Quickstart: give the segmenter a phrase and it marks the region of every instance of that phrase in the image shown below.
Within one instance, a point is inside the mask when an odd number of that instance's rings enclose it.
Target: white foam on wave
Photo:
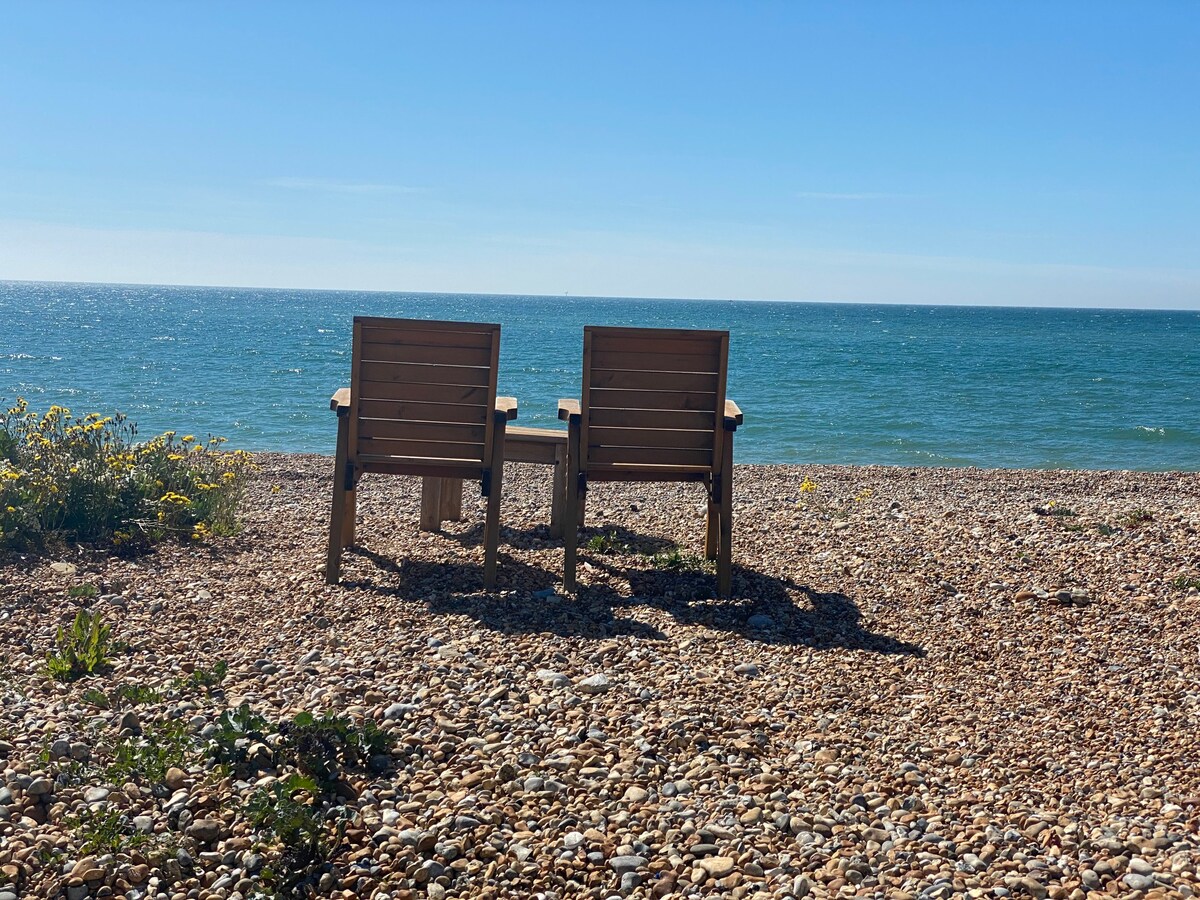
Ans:
[[[1162,427],[1156,427],[1139,425],[1134,428],[1140,431],[1157,434],[1164,435],[1166,434],[1166,429]]]

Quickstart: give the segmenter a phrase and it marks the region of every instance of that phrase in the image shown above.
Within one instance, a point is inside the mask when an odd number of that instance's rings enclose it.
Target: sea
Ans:
[[[605,298],[0,282],[0,403],[23,397],[39,412],[57,403],[77,414],[124,412],[145,436],[166,430],[227,437],[231,448],[333,454],[336,426],[327,401],[334,390],[349,383],[351,320],[356,314],[501,323],[500,393],[519,398],[521,425],[558,428],[557,399],[579,396],[584,324],[725,329],[731,332],[728,393],[746,414],[734,448],[737,463],[811,463],[1169,471],[1200,471],[1200,312]]]

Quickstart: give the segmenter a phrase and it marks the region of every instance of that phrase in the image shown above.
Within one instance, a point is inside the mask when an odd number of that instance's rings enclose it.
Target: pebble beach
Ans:
[[[703,492],[695,485],[596,485],[589,493],[577,596],[561,593],[562,543],[549,538],[549,471],[513,463],[505,468],[498,592],[482,592],[482,503],[468,484],[463,521],[419,532],[419,480],[367,476],[360,485],[358,547],[345,554],[342,585],[323,582],[332,460],[321,456],[260,454],[239,534],[125,557],[84,550],[0,560],[0,897],[235,899],[259,896],[275,849],[253,831],[245,810],[250,795],[286,774],[264,740],[253,775],[227,772],[198,748],[156,784],[108,777],[112,741],[178,721],[200,749],[223,712],[244,705],[272,720],[330,711],[391,733],[391,754],[343,772],[336,799],[347,817],[327,865],[300,896],[344,898],[785,898],[881,897],[1189,898],[1200,889],[1200,474],[825,466],[737,466],[735,484],[733,600],[714,598],[715,577],[703,562]],[[124,646],[108,672],[65,685],[46,676],[45,653],[81,607],[100,611]],[[80,821],[113,810],[125,842],[114,853],[90,847]],[[153,688],[156,699],[104,709],[84,697],[122,683]],[[227,664],[219,685],[188,691],[188,675]]]

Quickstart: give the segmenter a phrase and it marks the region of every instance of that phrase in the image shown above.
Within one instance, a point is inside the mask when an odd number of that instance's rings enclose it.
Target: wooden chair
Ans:
[[[731,586],[732,486],[733,435],[744,418],[736,405],[725,397],[729,334],[723,331],[624,328],[588,326],[584,328],[582,401],[559,400],[559,418],[569,422],[564,580],[565,588],[574,592],[579,516],[589,481],[697,481],[703,483],[709,495],[705,556],[718,562],[718,594],[728,597]]]
[[[495,586],[505,427],[517,414],[517,400],[496,396],[500,334],[500,325],[363,317],[353,318],[351,386],[335,392],[330,407],[338,414],[338,432],[326,578],[331,585],[339,580],[342,550],[354,542],[356,485],[364,472],[425,476],[428,484],[436,479],[478,479],[488,500],[484,540],[485,552],[484,579],[487,589]]]

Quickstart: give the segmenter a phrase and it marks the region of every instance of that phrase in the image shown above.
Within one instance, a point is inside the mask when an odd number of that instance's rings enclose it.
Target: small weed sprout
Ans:
[[[212,667],[208,668],[201,667],[196,669],[187,676],[176,679],[175,684],[176,689],[182,692],[192,692],[199,690],[210,691],[220,685],[228,671],[228,664],[222,660],[218,660]]]
[[[1181,575],[1173,579],[1171,583],[1176,589],[1183,590],[1195,590],[1200,591],[1200,578],[1185,576]]]
[[[606,555],[617,555],[626,553],[630,550],[627,544],[619,540],[616,530],[607,533],[603,533],[592,536],[586,543],[586,549],[594,553]]]
[[[84,809],[76,816],[66,820],[67,826],[73,831],[80,842],[79,855],[94,855],[115,854],[140,847],[151,840],[150,836],[139,832],[130,827],[125,816],[115,809]]]
[[[1139,508],[1127,514],[1120,522],[1127,527],[1135,528],[1141,525],[1153,520],[1153,515],[1147,510]]]
[[[56,680],[68,682],[103,671],[111,665],[110,654],[114,647],[110,639],[110,626],[104,623],[99,615],[81,609],[77,614],[69,630],[64,631],[61,624],[58,629],[54,648],[46,654],[46,666],[49,675]]]
[[[99,588],[95,585],[90,583],[86,583],[73,586],[68,590],[68,596],[72,598],[77,598],[90,599],[99,596],[100,592]]]
[[[279,751],[281,756],[292,761],[300,771],[326,785],[334,783],[338,778],[340,766],[364,766],[369,764],[372,758],[390,753],[394,745],[391,735],[380,729],[370,719],[357,727],[346,717],[327,713],[319,718],[308,712],[297,714],[291,723],[280,724],[279,732],[284,737]]]
[[[93,688],[84,691],[81,698],[85,701],[101,709],[121,709],[126,707],[158,702],[163,698],[158,690],[145,685],[122,683],[117,685],[108,692]]]
[[[679,572],[710,572],[715,570],[715,563],[697,555],[683,552],[680,548],[676,547],[668,551],[664,551],[653,555],[652,560],[655,568]]]

